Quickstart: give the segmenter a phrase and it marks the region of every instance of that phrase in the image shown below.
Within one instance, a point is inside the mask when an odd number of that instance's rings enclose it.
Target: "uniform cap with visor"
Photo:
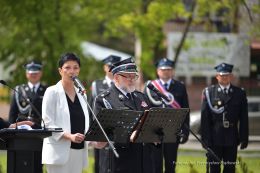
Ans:
[[[162,58],[164,59],[161,59],[155,64],[157,69],[173,69],[175,64],[175,62],[166,58]]]
[[[32,61],[28,62],[28,63],[24,65],[24,67],[26,70],[26,72],[31,74],[38,73],[42,70],[42,64],[39,62],[33,61]]]
[[[112,65],[120,61],[121,59],[121,57],[114,55],[109,55],[109,56],[103,59],[102,61],[105,65],[106,64],[111,67]]]
[[[123,73],[138,73],[136,64],[135,63],[133,58],[131,57],[126,59],[116,63],[111,66],[110,70],[113,74],[113,75],[120,72]]]
[[[216,66],[215,67],[216,70],[218,74],[222,75],[226,75],[232,73],[233,67],[233,65],[225,63],[222,63]]]

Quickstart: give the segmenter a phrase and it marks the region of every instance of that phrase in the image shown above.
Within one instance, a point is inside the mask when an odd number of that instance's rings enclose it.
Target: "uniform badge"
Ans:
[[[41,87],[38,89],[41,91],[43,91],[43,88]]]
[[[223,102],[219,101],[217,103],[219,106],[223,104],[221,103]]]
[[[217,92],[219,92],[223,91],[222,90],[219,86],[217,90],[219,91]]]
[[[123,101],[124,100],[124,96],[122,94],[118,94],[120,95],[118,96],[120,101]]]
[[[141,107],[148,107],[147,103],[144,101],[141,102]]]
[[[219,107],[216,105],[213,107],[216,109]]]
[[[28,91],[29,91],[29,87],[25,87],[25,90]]]

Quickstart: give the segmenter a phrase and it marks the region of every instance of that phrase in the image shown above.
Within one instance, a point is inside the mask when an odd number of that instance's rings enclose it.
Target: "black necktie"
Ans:
[[[32,91],[32,93],[36,93],[35,88],[37,87],[33,86]]]
[[[165,90],[168,90],[168,84],[166,82],[164,85]]]
[[[226,88],[224,88],[224,94],[227,95],[228,95],[228,89]]]
[[[127,96],[129,100],[133,100],[132,99],[131,93],[127,93],[126,96]]]

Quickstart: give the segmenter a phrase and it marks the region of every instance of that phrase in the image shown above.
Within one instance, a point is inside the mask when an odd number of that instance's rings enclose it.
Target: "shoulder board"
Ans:
[[[102,97],[105,97],[109,95],[110,93],[111,92],[107,90],[103,92],[98,96]]]

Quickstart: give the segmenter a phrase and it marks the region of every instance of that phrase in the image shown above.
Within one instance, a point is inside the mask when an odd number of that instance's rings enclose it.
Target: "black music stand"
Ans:
[[[179,132],[181,128],[186,116],[189,112],[189,108],[174,109],[170,108],[152,108],[148,110],[150,111],[145,111],[143,118],[141,120],[141,125],[139,129],[137,129],[137,133],[135,137],[133,138],[133,142],[140,143],[149,143],[153,142],[170,143],[175,143],[177,139],[177,135]]]
[[[107,135],[110,140],[116,142],[121,143],[125,143],[129,142],[129,138],[140,119],[143,113],[142,111],[124,110],[107,109],[103,109],[98,113],[97,117],[100,123]],[[85,140],[92,141],[96,141],[105,142],[107,141],[104,135],[98,125],[95,119],[85,136]]]
[[[39,170],[38,165],[39,164],[34,164],[38,162],[40,161],[35,160],[35,156],[38,152],[42,150],[42,144],[43,138],[47,137],[52,135],[52,132],[60,132],[63,130],[51,130],[45,129],[47,130],[39,129],[28,130],[20,129],[4,129],[0,130],[0,136],[1,142],[2,144],[0,149],[3,150],[7,150],[7,173],[33,173],[38,172],[35,170]]]

